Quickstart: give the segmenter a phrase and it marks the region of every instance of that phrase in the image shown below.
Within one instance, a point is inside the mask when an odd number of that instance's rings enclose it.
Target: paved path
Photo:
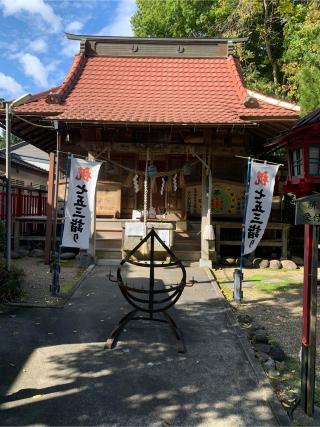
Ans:
[[[103,350],[103,344],[115,324],[129,309],[116,284],[106,281],[107,267],[96,267],[85,280],[64,309],[14,309],[11,313],[0,316],[0,403],[0,425],[79,425],[152,426],[240,426],[277,425],[271,409],[264,399],[270,391],[259,386],[256,375],[233,328],[229,325],[223,301],[203,270],[196,268],[187,268],[188,279],[193,275],[199,283],[185,290],[183,296],[171,313],[184,333],[187,350],[187,354],[178,354],[168,325],[139,321],[131,322],[123,333],[116,348],[112,350]],[[157,269],[159,283],[177,283],[176,271],[169,269]],[[128,281],[133,277],[139,282],[146,275],[134,266],[127,271]]]

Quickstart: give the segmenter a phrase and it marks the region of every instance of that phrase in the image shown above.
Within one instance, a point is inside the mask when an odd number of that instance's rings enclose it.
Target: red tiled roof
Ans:
[[[259,97],[259,108],[246,108],[243,103],[245,97],[250,95],[244,85],[238,65],[233,56],[226,58],[167,58],[113,57],[100,56],[94,57],[86,57],[82,54],[77,54],[71,68],[63,83],[59,87],[52,90],[53,94],[48,103],[48,91],[16,109],[20,112],[56,114],[58,119],[68,121],[97,121],[121,123],[180,124],[239,124],[265,118],[297,119],[298,113],[292,104],[277,102],[270,103],[268,97]]]

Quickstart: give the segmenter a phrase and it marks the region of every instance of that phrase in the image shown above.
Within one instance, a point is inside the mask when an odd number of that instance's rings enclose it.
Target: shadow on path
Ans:
[[[188,269],[188,277],[194,276],[199,283],[186,289],[178,305],[170,311],[184,334],[187,350],[185,355],[178,354],[169,327],[165,324],[138,321],[130,322],[120,338],[117,347],[112,350],[104,350],[103,345],[114,325],[130,308],[123,298],[117,286],[105,280],[106,271],[102,268],[96,268],[78,290],[65,310],[16,309],[0,320],[2,338],[0,345],[1,358],[0,367],[4,380],[0,385],[1,403],[0,417],[2,425],[23,425],[37,423],[44,425],[202,425],[226,426],[275,425],[275,420],[269,407],[264,400],[265,396],[232,328],[228,324],[223,303],[207,279],[205,273],[199,269]],[[163,280],[166,284],[168,279],[166,271],[163,275]]]

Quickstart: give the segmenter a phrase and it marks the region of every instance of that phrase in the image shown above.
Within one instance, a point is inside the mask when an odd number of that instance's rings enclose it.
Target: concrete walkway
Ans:
[[[112,350],[104,350],[103,344],[116,323],[130,308],[122,296],[116,284],[109,282],[106,277],[110,267],[96,267],[80,286],[64,309],[36,309],[18,308],[0,316],[0,397],[0,425],[79,425],[154,426],[269,426],[278,424],[266,398],[274,399],[270,389],[259,384],[256,370],[248,358],[235,329],[230,324],[223,299],[210,281],[205,271],[197,268],[187,268],[188,279],[194,278],[199,282],[192,287],[186,288],[179,302],[170,312],[184,333],[187,354],[178,354],[171,332],[167,325],[154,322],[132,321],[121,336],[117,346]],[[158,281],[166,284],[175,283],[179,280],[175,269],[157,269]],[[146,269],[130,266],[126,273],[128,282],[133,279],[138,283],[145,279]]]

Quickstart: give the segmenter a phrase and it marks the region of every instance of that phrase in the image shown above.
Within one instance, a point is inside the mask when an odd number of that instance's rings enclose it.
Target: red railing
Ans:
[[[12,188],[11,199],[11,213],[12,217],[20,216],[42,216],[46,215],[47,197],[47,192],[42,190],[26,188]],[[0,186],[0,219],[5,221],[6,215],[6,190],[4,186]]]

